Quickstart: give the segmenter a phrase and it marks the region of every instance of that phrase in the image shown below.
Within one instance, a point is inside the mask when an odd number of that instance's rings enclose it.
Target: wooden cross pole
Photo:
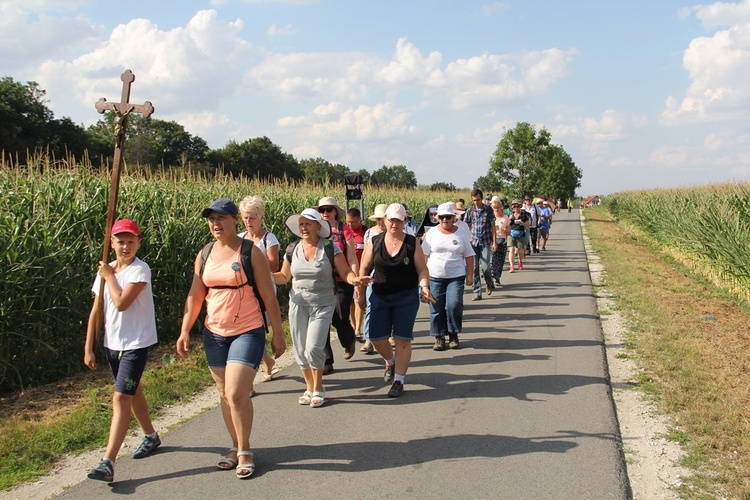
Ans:
[[[150,101],[146,101],[141,105],[129,103],[131,85],[135,79],[135,75],[128,69],[120,76],[123,83],[120,103],[107,102],[105,98],[99,99],[95,106],[98,112],[102,114],[106,111],[114,111],[117,116],[114,133],[115,139],[113,166],[111,174],[110,191],[103,243],[102,262],[109,263],[111,229],[114,222],[117,206],[121,173],[122,157],[122,151],[126,135],[126,128],[128,115],[133,112],[140,113],[145,117],[149,117],[154,111],[154,107]],[[96,351],[98,344],[98,340],[102,319],[102,308],[98,308],[95,326],[94,347]],[[100,280],[99,297],[103,300],[104,280]],[[104,302],[100,300],[102,307]]]

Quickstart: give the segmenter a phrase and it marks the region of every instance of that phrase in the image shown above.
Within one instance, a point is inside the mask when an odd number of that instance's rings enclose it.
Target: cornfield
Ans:
[[[56,164],[41,159],[23,167],[0,163],[0,393],[55,380],[83,369],[82,358],[86,324],[92,301],[91,287],[101,251],[109,188],[109,174],[78,165]],[[219,174],[211,178],[183,171],[149,172],[130,172],[126,170],[121,182],[117,218],[132,217],[141,227],[145,236],[138,256],[151,266],[159,338],[162,343],[172,343],[178,336],[184,301],[192,278],[192,264],[198,251],[211,238],[199,213],[214,199],[225,196],[238,202],[246,195],[259,194],[267,203],[264,226],[279,237],[283,250],[293,237],[283,224],[286,216],[316,204],[322,196],[334,196],[343,207],[346,199],[343,186],[302,184],[235,179]],[[430,203],[438,203],[461,196],[468,198],[468,193],[364,188],[365,214],[371,214],[376,204],[399,201],[408,204],[410,213],[419,221]],[[279,299],[283,306],[287,300],[287,288],[279,287]]]
[[[727,183],[699,187],[625,192],[606,197],[603,202],[615,219],[626,223],[638,234],[646,237],[660,246],[669,254],[719,285],[744,298],[750,299],[750,183]]]

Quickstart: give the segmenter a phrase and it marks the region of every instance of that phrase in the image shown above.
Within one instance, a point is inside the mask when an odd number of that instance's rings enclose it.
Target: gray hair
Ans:
[[[263,217],[266,205],[264,200],[258,195],[251,196],[246,196],[240,203],[239,207],[241,213],[248,213],[256,215],[259,219]]]

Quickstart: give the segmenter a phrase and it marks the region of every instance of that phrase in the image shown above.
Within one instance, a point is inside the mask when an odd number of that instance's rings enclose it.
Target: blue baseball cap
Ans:
[[[212,212],[215,212],[224,215],[239,215],[239,210],[236,204],[232,201],[226,198],[221,198],[212,202],[209,207],[203,210],[201,214],[203,218],[209,217]]]

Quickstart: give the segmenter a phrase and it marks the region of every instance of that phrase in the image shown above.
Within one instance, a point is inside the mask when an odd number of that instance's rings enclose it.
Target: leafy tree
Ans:
[[[189,134],[183,126],[173,121],[168,121],[152,118],[145,118],[137,113],[128,116],[127,135],[123,155],[125,161],[155,167],[159,165],[172,166],[183,165],[190,162],[197,163],[203,162],[209,150],[207,143],[202,138]],[[109,112],[95,124],[89,127],[86,132],[90,147],[90,157],[95,158],[99,157],[112,158],[114,142],[115,113]]]
[[[370,178],[370,184],[377,186],[388,186],[412,188],[417,188],[417,182],[415,174],[403,165],[397,165],[392,167],[384,166],[373,172]]]
[[[487,175],[481,176],[473,183],[473,188],[480,189],[483,193],[496,192],[503,192],[508,191],[508,184],[501,181],[495,172],[490,169]]]
[[[371,175],[369,171],[365,169],[361,169],[358,171],[354,173],[356,173],[362,176],[363,184],[366,185],[370,184],[371,180]]]
[[[80,160],[88,148],[88,139],[84,129],[81,125],[75,124],[68,116],[61,119],[54,119],[48,122],[46,135],[47,139],[47,145],[51,153],[60,158],[68,155],[72,155]]]
[[[299,162],[304,174],[305,179],[309,182],[320,184],[331,183],[342,184],[344,175],[351,173],[348,167],[338,164],[332,164],[321,157],[302,160]]]
[[[432,191],[455,191],[458,189],[451,183],[441,182],[437,182],[430,185],[428,189]]]
[[[575,198],[575,190],[581,185],[582,171],[578,168],[570,155],[560,145],[552,145],[545,151],[544,168],[541,175],[539,192],[555,199],[567,200]]]
[[[27,151],[32,152],[37,148],[46,146],[46,142],[48,130],[47,125],[53,118],[53,113],[46,106],[44,97],[47,93],[35,82],[28,81],[25,85],[15,81],[10,77],[3,77],[0,81],[0,149],[4,150],[6,155],[21,155],[25,158]]]
[[[509,187],[510,192],[517,196],[538,192],[544,152],[550,146],[551,134],[543,127],[538,133],[533,126],[526,122],[519,122],[514,128],[506,131],[491,158],[489,173],[493,173],[500,182]]]
[[[85,132],[87,140],[90,161],[95,165],[102,166],[112,159],[115,142],[114,133],[115,113],[106,113],[103,117],[94,124],[89,126]]]
[[[231,140],[224,148],[210,151],[208,155],[209,162],[218,167],[223,167],[225,172],[235,175],[242,175],[264,179],[269,178],[281,178],[286,177],[295,180],[300,180],[303,176],[303,172],[299,163],[291,154],[285,153],[266,136],[258,138],[250,139],[240,143]]]

